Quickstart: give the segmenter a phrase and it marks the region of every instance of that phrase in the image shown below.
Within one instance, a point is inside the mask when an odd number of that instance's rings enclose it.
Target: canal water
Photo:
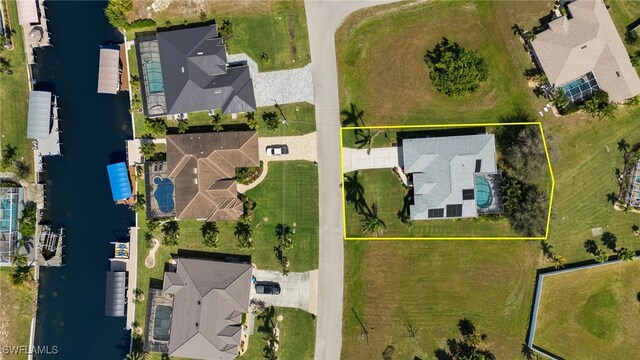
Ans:
[[[111,95],[97,94],[99,44],[111,42],[122,42],[122,37],[108,22],[104,14],[105,1],[88,1],[46,0],[47,14],[53,47],[36,50],[38,66],[34,69],[35,89],[51,90],[59,97],[63,150],[64,156],[48,158],[45,163],[47,190],[46,196],[47,208],[45,216],[55,226],[66,228],[64,266],[59,268],[41,268],[35,340],[36,350],[46,354],[34,355],[34,359],[63,359],[120,360],[128,351],[129,342],[124,318],[109,318],[104,316],[106,272],[108,268],[108,258],[113,254],[110,242],[127,237],[127,228],[134,223],[133,213],[122,205],[116,205],[112,201],[106,167],[109,163],[125,160],[125,140],[131,137],[127,94]]]

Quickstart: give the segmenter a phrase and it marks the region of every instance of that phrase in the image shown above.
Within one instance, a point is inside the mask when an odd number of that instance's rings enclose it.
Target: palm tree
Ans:
[[[18,147],[16,146],[10,146],[12,145],[7,143],[2,151],[2,156],[1,160],[0,165],[3,169],[6,169],[11,166],[11,165],[15,160],[17,153]]]
[[[135,196],[134,194],[135,202],[129,207],[135,212],[143,211],[145,209],[146,203],[145,199],[144,194],[136,194]]]
[[[552,263],[553,263],[555,268],[558,269],[563,268],[565,263],[566,263],[566,259],[563,257],[559,255],[554,255],[552,259]]]
[[[144,350],[144,340],[142,336],[135,334],[137,335],[133,335],[131,349],[130,353],[126,355],[126,360],[144,360],[148,358],[149,353]]]
[[[140,302],[144,301],[145,297],[143,290],[139,288],[135,288],[133,292],[134,293],[134,297],[133,302],[136,303],[140,303]]]
[[[381,130],[377,130],[373,132],[369,129],[365,129],[356,133],[356,139],[355,143],[358,149],[366,147],[367,151],[367,154],[370,154],[375,137],[383,132]]]
[[[131,75],[131,79],[130,81],[131,87],[137,90],[140,88],[140,84],[139,77],[136,75]],[[135,96],[137,97],[137,93]]]
[[[365,233],[371,234],[374,236],[378,236],[383,234],[386,227],[385,222],[381,220],[378,216],[377,211],[377,205],[374,203],[371,208],[371,213],[364,213],[361,221],[362,223],[362,228]]]
[[[597,249],[594,254],[594,258],[596,262],[601,263],[603,263],[607,261],[609,256],[608,255],[605,250],[601,249]]]
[[[213,131],[214,131],[218,132],[223,130],[222,122],[220,113],[214,113],[211,117],[211,122],[213,126]]]
[[[255,130],[257,130],[259,127],[259,122],[257,118],[256,120],[255,113],[253,112],[249,112],[245,114],[245,117],[248,125],[250,129]]]
[[[204,246],[213,248],[217,248],[219,230],[216,223],[214,222],[205,221],[201,228],[201,233],[203,238],[203,242]]]
[[[241,221],[236,223],[234,230],[234,234],[239,242],[238,246],[241,248],[249,248],[247,249],[253,248],[252,230],[249,224]]]
[[[547,258],[551,258],[553,253],[552,249],[554,247],[545,241],[543,239],[540,243],[540,247],[539,248],[543,251],[543,255],[547,257]]]
[[[625,261],[630,261],[634,260],[635,252],[629,248],[623,247],[618,251],[618,256],[620,260]]]
[[[275,233],[278,240],[278,243],[283,246],[284,249],[287,249],[291,247],[292,243],[292,232],[291,227],[285,224],[279,224],[276,225]]]
[[[32,285],[34,281],[34,278],[32,270],[32,266],[26,265],[17,265],[14,269],[10,275],[13,286],[17,287],[21,287],[25,285]]]
[[[185,133],[189,128],[189,124],[187,119],[180,119],[182,120],[178,120],[178,133]]]
[[[9,60],[3,57],[0,57],[0,73],[3,73],[10,76],[11,75],[13,74],[13,70],[11,68],[11,64]]]
[[[179,223],[175,220],[171,220],[163,224],[162,228],[162,232],[164,233],[163,243],[166,245],[174,246],[178,245],[179,233]]]
[[[608,103],[601,108],[598,113],[599,115],[599,119],[611,119],[611,120],[615,119],[616,115],[616,111],[617,109],[616,105],[612,103]]]
[[[12,259],[12,265],[16,266],[26,266],[28,263],[28,259],[26,255],[22,254],[16,254]]]
[[[149,135],[148,134],[141,138],[139,150],[146,160],[150,160],[155,154],[155,143],[153,142],[153,138]]]

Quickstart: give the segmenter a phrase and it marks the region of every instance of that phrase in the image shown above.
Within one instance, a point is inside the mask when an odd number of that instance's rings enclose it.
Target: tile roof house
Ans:
[[[149,116],[157,116],[193,112],[220,108],[224,114],[254,111],[256,107],[253,84],[247,63],[228,63],[226,49],[223,39],[219,37],[216,25],[158,32],[155,36],[146,34],[136,39],[136,48],[138,55],[145,114]]]
[[[402,141],[403,172],[410,177],[413,188],[414,200],[409,210],[411,219],[424,220],[438,218],[469,218],[478,216],[480,210],[497,204],[501,197],[491,193],[499,191],[499,186],[491,186],[487,177],[498,174],[496,161],[495,138],[493,134],[433,137],[406,139]]]
[[[237,357],[241,338],[242,314],[249,312],[250,293],[252,270],[251,264],[239,264],[200,259],[178,258],[175,272],[164,272],[163,293],[171,295],[173,299],[172,304],[168,354],[172,356],[200,359],[233,359]]]
[[[209,221],[228,220],[237,220],[243,213],[243,203],[238,197],[236,186],[235,169],[239,167],[259,167],[258,141],[258,134],[254,131],[224,132],[166,135],[168,175],[175,186],[175,202],[176,218],[181,219],[205,219]]]
[[[544,71],[552,87],[566,87],[565,92],[575,89],[570,95],[576,95],[578,101],[586,98],[580,92],[587,92],[587,96],[592,93],[588,88],[604,90],[609,93],[610,101],[621,102],[640,93],[640,78],[631,63],[626,49],[606,7],[603,0],[576,0],[568,4],[568,16],[562,16],[550,22],[547,29],[538,34],[532,44],[535,56],[540,66]],[[582,91],[576,87],[580,85],[584,87]]]

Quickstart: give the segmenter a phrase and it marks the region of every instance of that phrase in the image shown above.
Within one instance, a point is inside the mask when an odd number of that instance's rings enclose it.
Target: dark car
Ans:
[[[277,283],[256,283],[255,287],[256,291],[257,294],[276,295],[280,294],[281,289],[279,284]]]

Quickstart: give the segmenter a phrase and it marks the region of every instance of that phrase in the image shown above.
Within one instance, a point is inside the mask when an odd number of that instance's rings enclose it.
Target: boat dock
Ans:
[[[50,38],[48,30],[47,21],[45,13],[44,0],[33,0],[29,1],[17,1],[17,7],[19,20],[19,24],[23,27],[23,31],[25,50],[27,57],[27,63],[30,65],[35,63],[35,59],[33,49],[38,47],[49,46],[50,44]]]
[[[126,317],[126,326],[129,330],[135,320],[135,305],[137,282],[137,263],[138,241],[138,227],[131,227],[129,230],[129,242],[114,242],[110,243],[114,246],[114,255],[110,260],[110,265],[107,274],[105,310],[105,315],[111,317]]]
[[[33,139],[33,148],[34,152],[36,179],[43,170],[43,157],[61,155],[61,147],[59,123],[59,109],[57,105],[57,97],[49,92],[37,91],[30,91],[27,138]]]
[[[37,245],[38,252],[37,250],[36,262],[38,266],[63,266],[63,256],[62,251],[63,247],[64,229],[62,228],[57,231],[52,231],[51,227],[46,225],[39,225],[37,229],[36,236],[38,240]]]

